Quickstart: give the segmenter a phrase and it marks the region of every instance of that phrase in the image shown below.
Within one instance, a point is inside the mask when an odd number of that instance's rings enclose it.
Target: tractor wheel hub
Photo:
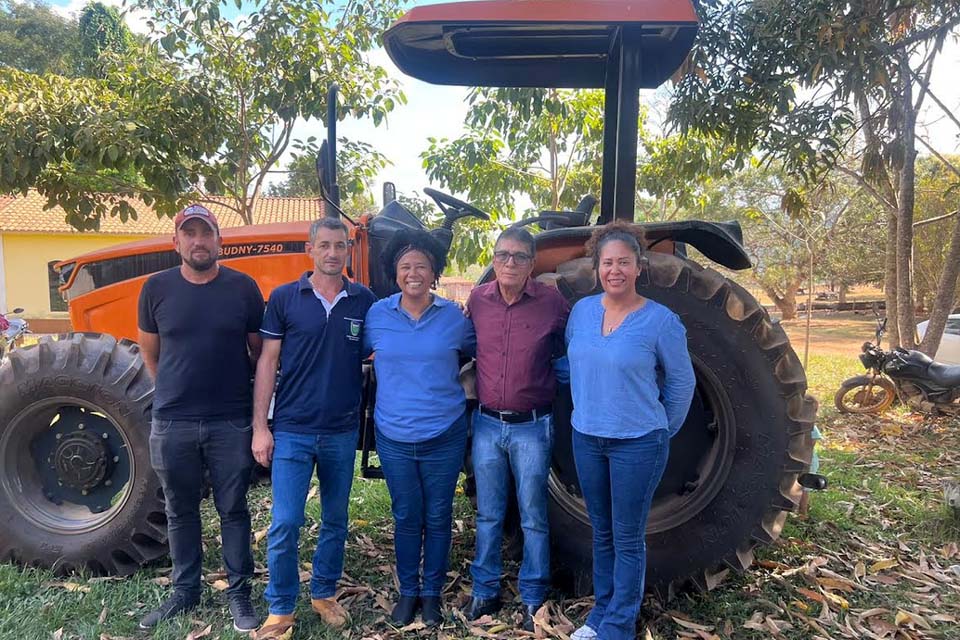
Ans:
[[[82,491],[88,491],[98,486],[108,476],[110,456],[105,441],[89,431],[76,430],[59,439],[54,455],[52,465],[59,479],[65,486]]]

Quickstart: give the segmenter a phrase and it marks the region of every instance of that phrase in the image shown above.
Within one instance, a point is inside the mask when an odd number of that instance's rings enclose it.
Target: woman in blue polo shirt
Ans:
[[[572,310],[566,329],[571,388],[574,406],[572,417],[574,454],[579,480],[593,529],[593,572],[595,605],[584,626],[574,632],[573,640],[633,640],[643,591],[646,564],[645,529],[652,498],[667,462],[670,439],[683,425],[696,385],[684,327],[677,315],[665,307],[638,294],[636,288],[642,258],[643,232],[638,226],[618,221],[595,230],[587,246],[604,293],[579,300]]]
[[[464,391],[458,379],[460,355],[473,356],[476,342],[473,327],[457,305],[431,292],[445,265],[445,249],[432,236],[422,231],[400,231],[384,250],[383,261],[389,276],[395,280],[401,291],[374,304],[367,314],[364,335],[366,350],[375,352],[374,367],[378,384],[375,413],[377,449],[391,497],[400,595],[391,617],[397,625],[409,624],[420,607],[423,623],[433,626],[442,622],[441,593],[445,582],[451,538],[452,507],[456,484],[464,460],[467,438]]]

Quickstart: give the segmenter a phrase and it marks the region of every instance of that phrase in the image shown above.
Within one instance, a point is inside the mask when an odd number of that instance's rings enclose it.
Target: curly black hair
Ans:
[[[435,278],[434,285],[438,282],[440,277],[446,266],[446,250],[442,243],[426,231],[414,229],[401,229],[394,234],[381,254],[381,258],[385,273],[391,282],[395,282],[397,275],[397,264],[404,254],[411,250],[417,251],[425,255],[429,259],[434,270]]]
[[[623,220],[615,220],[605,225],[595,228],[585,246],[587,256],[592,258],[594,270],[599,267],[599,257],[603,246],[612,241],[621,241],[628,245],[636,254],[638,263],[641,261],[646,246],[644,229],[640,226]]]

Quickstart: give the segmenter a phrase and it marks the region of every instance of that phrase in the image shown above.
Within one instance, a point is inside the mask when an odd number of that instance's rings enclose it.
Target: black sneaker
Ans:
[[[139,629],[151,629],[156,626],[159,622],[172,618],[180,614],[194,609],[199,603],[199,598],[189,596],[182,592],[174,591],[160,606],[146,615],[139,623]]]
[[[229,607],[234,624],[234,629],[239,632],[247,632],[255,630],[258,628],[260,621],[250,599],[249,595],[245,594],[237,594],[229,597]]]

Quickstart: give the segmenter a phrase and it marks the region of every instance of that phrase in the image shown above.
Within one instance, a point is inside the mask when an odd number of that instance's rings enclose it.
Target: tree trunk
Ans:
[[[798,277],[795,281],[789,283],[785,290],[781,295],[774,287],[758,282],[761,288],[773,302],[781,314],[781,320],[791,320],[796,319],[797,314],[796,291],[802,279]]]
[[[884,284],[885,314],[888,320],[887,327],[888,345],[892,348],[900,345],[897,310],[897,257],[896,253],[897,239],[897,212],[889,209],[887,216],[886,250],[884,258]]]
[[[839,286],[838,297],[838,302],[841,306],[847,302],[847,297],[849,286],[844,282],[840,282]]]
[[[899,137],[903,150],[903,164],[900,173],[898,200],[896,256],[897,260],[897,320],[901,345],[908,349],[915,348],[915,315],[912,294],[912,272],[913,224],[915,196],[915,168],[917,152],[915,139],[916,117],[912,95],[912,76],[909,66],[909,58],[907,53],[901,53],[899,79],[901,87],[901,107],[903,111]]]
[[[960,217],[955,223],[943,270],[940,277],[935,298],[931,306],[931,311],[927,328],[919,349],[931,357],[935,354],[939,345],[948,317],[955,305],[957,280],[960,275]]]

